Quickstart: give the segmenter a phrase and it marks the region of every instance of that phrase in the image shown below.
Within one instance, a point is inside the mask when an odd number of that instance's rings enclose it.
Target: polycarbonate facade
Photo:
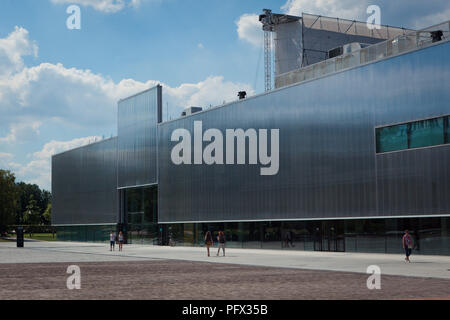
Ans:
[[[407,213],[410,215],[446,215],[450,214],[450,145],[410,150],[402,152],[394,152],[377,155],[377,199],[378,211],[387,216],[398,216]],[[450,113],[449,109],[446,113]]]
[[[105,140],[52,156],[52,225],[104,224],[117,224],[118,214],[116,168],[117,138]]]
[[[157,183],[157,124],[161,119],[161,86],[157,86],[148,90],[126,99],[120,101],[118,105],[118,178],[117,187],[121,188],[152,184]]]
[[[450,43],[446,42],[435,46],[286,88],[159,125],[159,222],[218,221],[329,219],[342,218],[450,214],[450,192],[449,147],[438,147],[434,149],[409,150],[396,154],[376,154],[375,127],[450,114],[450,72]],[[228,128],[280,129],[280,168],[277,176],[259,176],[259,165],[174,165],[169,155],[176,142],[170,142],[170,134],[177,128],[186,128],[193,134],[193,121],[202,121],[203,129],[216,128],[224,132]]]
[[[229,247],[311,250],[400,253],[402,230],[409,228],[415,238],[418,254],[449,254],[450,228],[450,145],[439,145],[377,153],[377,129],[450,115],[450,60],[450,42],[442,42],[429,47],[290,86],[167,122],[161,123],[161,87],[156,87],[119,102],[118,137],[56,155],[52,158],[53,224],[60,225],[58,237],[64,240],[102,241],[109,229],[108,224],[119,224],[117,228],[125,231],[128,243],[149,243],[168,244],[169,238],[182,245],[201,245],[205,231],[225,230]],[[277,175],[260,176],[262,165],[174,164],[171,159],[172,148],[178,143],[170,140],[175,129],[186,128],[194,139],[194,121],[202,121],[203,132],[211,128],[219,129],[225,138],[225,129],[279,129],[279,170]],[[285,235],[291,234],[296,247],[286,246]],[[202,150],[210,142],[204,142]]]

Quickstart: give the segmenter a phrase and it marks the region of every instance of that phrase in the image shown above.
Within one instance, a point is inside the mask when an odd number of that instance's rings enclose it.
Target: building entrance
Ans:
[[[314,250],[316,251],[345,252],[345,238],[343,234],[341,234],[340,226],[336,225],[336,221],[323,221],[316,226],[314,236]]]
[[[132,188],[122,191],[124,195],[123,197],[122,222],[128,245],[129,244],[161,244],[164,240],[164,230],[161,231],[157,223],[157,186],[148,186],[150,187]]]

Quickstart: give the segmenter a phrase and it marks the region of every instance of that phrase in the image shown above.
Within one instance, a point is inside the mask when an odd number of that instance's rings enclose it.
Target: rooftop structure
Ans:
[[[351,51],[307,66],[276,75],[275,80],[275,88],[279,88],[288,85],[317,78],[329,74],[397,55],[413,50],[426,47],[440,41],[448,41],[450,38],[450,20],[418,31],[409,31],[405,33],[406,29],[395,28],[386,26],[379,30],[371,30],[372,36],[381,38],[390,36],[389,39],[369,46]],[[370,30],[366,27],[362,27],[360,23],[354,22],[355,27],[348,26],[346,31],[353,30],[352,32]],[[329,29],[334,28],[328,23],[321,24]],[[318,17],[312,25],[316,24],[324,17]],[[340,21],[333,27],[339,26]],[[309,16],[307,19],[312,20]],[[309,21],[304,19],[303,21]]]
[[[375,44],[384,40],[407,34],[413,30],[384,25],[379,26],[373,29],[368,28],[366,22],[328,17],[304,13],[300,17],[274,13],[265,8],[263,13],[259,18],[264,31],[265,41],[265,69],[266,91],[272,88],[271,80],[272,66],[272,33],[273,39],[275,59],[274,64],[275,88],[279,87],[277,83],[277,76],[328,59],[330,50],[346,44],[353,43]]]

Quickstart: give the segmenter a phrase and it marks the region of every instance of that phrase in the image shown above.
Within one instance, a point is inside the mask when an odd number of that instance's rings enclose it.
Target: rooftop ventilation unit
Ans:
[[[436,30],[438,31],[434,31],[430,32],[432,40],[432,43],[434,43],[442,40],[443,35],[443,31],[441,30]]]
[[[328,56],[329,58],[333,58],[339,56],[343,54],[343,48],[344,47],[340,46],[336,48],[334,48],[328,51]]]
[[[181,115],[182,116],[187,116],[195,113],[198,112],[202,111],[202,108],[201,107],[197,107],[191,106],[192,107],[185,108]]]
[[[239,101],[240,100],[245,99],[247,94],[246,91],[242,91],[238,92]]]
[[[355,52],[363,48],[370,46],[370,44],[354,42],[353,42],[332,49],[328,51],[328,56],[329,58],[333,58],[341,55],[350,53]]]

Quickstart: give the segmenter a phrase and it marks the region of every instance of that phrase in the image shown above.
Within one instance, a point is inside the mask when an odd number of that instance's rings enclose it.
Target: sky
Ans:
[[[51,190],[51,155],[117,135],[117,101],[121,99],[159,84],[163,86],[163,120],[178,117],[184,107],[193,106],[209,107],[236,100],[238,91],[246,90],[249,96],[264,91],[263,34],[257,17],[265,7],[276,13],[299,15],[303,12],[366,21],[369,15],[366,7],[377,4],[381,10],[381,24],[417,29],[450,20],[450,1],[446,0],[239,0],[0,0],[0,168],[14,171],[17,180],[36,184],[47,190]],[[73,4],[80,8],[80,29],[68,29],[66,22],[72,14],[65,11]]]

